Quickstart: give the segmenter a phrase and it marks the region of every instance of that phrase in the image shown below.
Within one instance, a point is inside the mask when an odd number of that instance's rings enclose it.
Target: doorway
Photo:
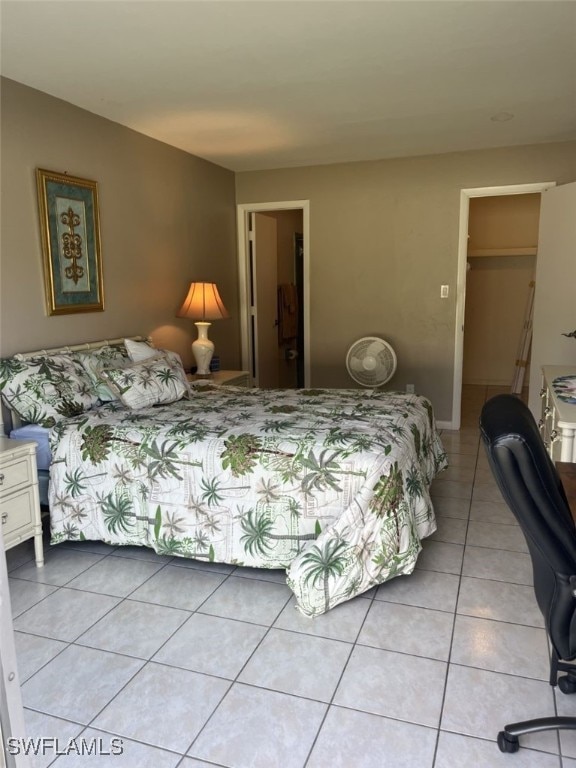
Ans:
[[[250,372],[254,385],[268,388],[309,386],[309,201],[285,201],[271,203],[243,204],[238,206],[238,231],[242,367]]]
[[[474,385],[510,388],[513,380],[519,394],[528,381],[529,343],[521,344],[525,329],[527,337],[531,326],[527,312],[532,303],[537,250],[541,193],[527,194],[471,198],[469,210],[469,236],[467,269],[463,367],[463,386]]]
[[[515,195],[534,194],[540,193],[556,185],[554,181],[530,184],[470,189],[461,190],[457,287],[455,333],[455,343],[453,401],[451,429],[460,430],[464,356],[464,341],[466,298],[466,283],[468,267],[470,222],[470,204],[472,199]],[[511,382],[513,372],[509,375]]]

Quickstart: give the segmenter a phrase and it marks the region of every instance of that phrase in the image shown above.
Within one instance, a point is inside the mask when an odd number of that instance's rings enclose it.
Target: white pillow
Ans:
[[[134,362],[139,362],[149,358],[159,357],[162,352],[154,348],[147,342],[141,342],[129,339],[124,339],[124,344],[129,357]]]

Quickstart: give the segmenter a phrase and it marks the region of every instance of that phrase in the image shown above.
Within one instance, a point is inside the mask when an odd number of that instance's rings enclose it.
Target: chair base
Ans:
[[[558,686],[561,691],[566,694],[570,694],[576,692],[576,665],[571,661],[565,661],[559,658],[558,654],[555,649],[552,649],[550,660],[550,677],[549,681],[551,686]],[[567,672],[567,675],[561,677],[557,676],[559,672]],[[576,583],[573,588],[576,589]]]
[[[560,730],[570,729],[571,730],[576,730],[576,717],[558,717],[553,717],[539,718],[511,724],[505,726],[504,730],[498,733],[497,740],[498,746],[501,752],[510,753],[518,751],[520,747],[519,740],[519,736],[531,733],[555,729]]]
[[[572,694],[576,692],[576,679],[572,673],[558,678],[557,683],[558,687],[562,693],[567,694]]]

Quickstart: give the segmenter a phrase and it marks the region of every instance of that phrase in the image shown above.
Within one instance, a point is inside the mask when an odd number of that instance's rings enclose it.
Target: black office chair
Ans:
[[[521,527],[527,543],[533,566],[535,596],[543,616],[552,648],[550,667],[550,685],[557,685],[564,694],[576,692],[576,666],[568,663],[576,658],[576,529],[564,491],[556,469],[547,452],[535,421],[528,407],[516,395],[504,394],[492,398],[484,404],[480,418],[481,433],[491,469],[505,500]],[[507,725],[497,736],[498,746],[502,752],[516,752],[519,748],[519,735],[553,729],[576,729],[576,717],[546,717]],[[558,671],[569,672],[558,679]]]

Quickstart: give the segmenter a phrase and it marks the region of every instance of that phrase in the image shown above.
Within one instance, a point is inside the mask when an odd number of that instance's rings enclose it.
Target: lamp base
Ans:
[[[214,350],[214,344],[208,337],[208,329],[212,323],[198,320],[195,324],[198,330],[198,338],[193,341],[192,346],[192,351],[197,367],[196,375],[200,377],[211,377],[210,364]]]

